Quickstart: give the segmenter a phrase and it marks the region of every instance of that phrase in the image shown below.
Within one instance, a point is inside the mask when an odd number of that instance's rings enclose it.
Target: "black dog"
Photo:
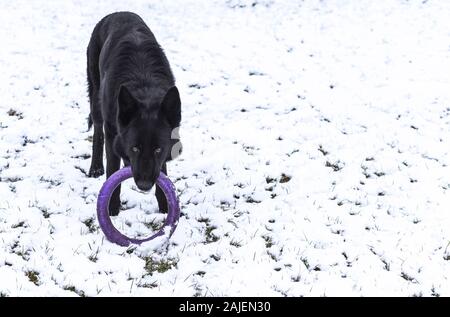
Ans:
[[[94,28],[87,50],[87,72],[90,103],[89,128],[94,125],[93,145],[91,166],[89,172],[89,177],[98,177],[104,173],[103,162],[103,152],[104,138],[107,161],[107,178],[120,168],[121,157],[126,165],[131,165],[134,181],[140,190],[147,191],[151,189],[161,171],[167,173],[166,163],[180,153],[181,147],[173,146],[178,143],[178,136],[173,133],[178,131],[181,119],[181,104],[178,90],[168,61],[152,32],[138,15],[128,12],[117,12],[104,17]],[[110,215],[118,215],[120,205],[120,185],[113,194],[110,201]],[[163,192],[156,187],[156,196],[160,211],[167,212],[167,205]]]

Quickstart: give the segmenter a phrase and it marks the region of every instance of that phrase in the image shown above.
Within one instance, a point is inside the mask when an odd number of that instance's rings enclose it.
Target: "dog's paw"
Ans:
[[[104,174],[104,169],[103,167],[95,168],[91,167],[89,171],[88,176],[91,177],[96,178]]]
[[[119,214],[120,210],[120,199],[118,198],[119,196],[114,192],[110,200],[109,207],[109,215],[112,216],[116,216]]]
[[[120,211],[120,210],[119,206],[109,205],[109,215],[112,216],[118,216]]]

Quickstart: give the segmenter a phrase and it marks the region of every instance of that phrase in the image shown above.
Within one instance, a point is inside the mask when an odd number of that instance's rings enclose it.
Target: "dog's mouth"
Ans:
[[[141,192],[145,193],[151,190],[154,184],[153,182],[135,181],[136,185],[139,192]]]

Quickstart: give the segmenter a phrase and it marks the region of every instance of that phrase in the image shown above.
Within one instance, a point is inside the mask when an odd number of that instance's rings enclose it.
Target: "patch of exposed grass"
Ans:
[[[28,278],[30,282],[34,283],[35,285],[39,286],[39,272],[33,271],[29,271],[25,272],[25,274]]]
[[[40,177],[39,181],[42,182],[48,183],[52,186],[58,186],[62,184],[62,181],[61,180],[57,180],[49,178],[46,178],[42,176],[43,177]]]
[[[25,222],[23,221],[20,222],[11,226],[12,229],[15,229],[20,227],[24,227]]]
[[[132,254],[136,249],[136,247],[135,246],[131,246],[127,248],[126,253],[128,254]]]
[[[25,250],[23,247],[20,249],[16,248],[18,247],[16,246],[14,247],[13,248],[13,253],[21,257],[23,260],[28,261],[29,259],[29,255],[30,251],[29,250]]]
[[[336,172],[342,169],[341,165],[340,167],[338,163],[339,162],[333,163],[332,163],[328,161],[327,160],[325,166],[327,167],[331,167],[333,170],[334,171]]]
[[[222,258],[221,257],[215,254],[211,254],[213,255],[210,255],[210,258],[215,259],[213,260],[218,261]]]
[[[13,110],[12,108],[8,110],[7,114],[10,116],[14,116],[18,118],[19,120],[22,119],[23,119],[23,113],[14,109]]]
[[[149,222],[145,222],[144,224],[147,228],[153,230],[151,231],[156,231],[161,229],[163,225],[163,222],[159,222],[155,220],[157,219],[153,219]]]
[[[321,144],[318,149],[321,153],[325,156],[329,154],[329,152],[325,150],[322,146]]]
[[[257,200],[250,196],[249,195],[246,199],[246,202],[249,203],[261,203],[261,201],[259,200]]]
[[[174,259],[169,259],[155,260],[151,257],[147,257],[143,260],[145,260],[145,270],[151,274],[155,273],[153,272],[163,273],[175,267],[176,267],[178,261]]]
[[[219,240],[219,237],[218,237],[212,233],[213,231],[214,230],[218,228],[215,226],[211,226],[208,224],[207,224],[205,232],[206,240],[207,243],[215,242]]]
[[[218,228],[217,227],[212,225],[210,225],[210,219],[208,218],[202,218],[204,217],[197,219],[198,222],[205,223],[206,228],[205,229],[205,243],[210,243],[215,242],[219,240],[219,237],[213,234],[213,231]]]
[[[416,283],[417,283],[417,280],[413,277],[404,272],[402,272],[401,275],[402,278],[409,282]]]
[[[230,245],[234,246],[234,247],[238,248],[242,246],[241,243],[235,240],[231,240]]]
[[[98,259],[98,249],[97,252],[94,253],[89,256],[88,259],[92,262],[96,263]]]
[[[274,178],[272,178],[268,176],[267,178],[266,176],[266,183],[268,184],[273,183],[277,180]]]
[[[363,165],[361,165],[362,173],[366,178],[366,179],[371,178],[371,176],[369,172],[368,171],[368,167]]]
[[[18,182],[23,180],[23,178],[19,176],[13,176],[9,177],[5,177],[0,179],[3,182],[9,182],[13,183]]]
[[[436,291],[435,287],[433,286],[431,290],[431,296],[436,297],[440,297],[440,294],[437,292]]]
[[[282,183],[286,183],[290,181],[292,177],[287,175],[283,173],[282,174],[280,178],[280,181],[278,182]]]
[[[137,284],[138,287],[147,288],[155,288],[159,286],[159,284],[155,281],[154,281],[150,283],[146,282]]]
[[[84,221],[83,220],[83,224],[85,224],[88,229],[90,233],[95,233],[98,229],[98,228],[95,224],[94,218],[89,218]]]
[[[47,219],[50,217],[50,214],[46,208],[42,209],[40,209],[44,218]]]
[[[76,293],[78,296],[82,297],[86,297],[85,293],[84,292],[84,291],[76,289],[74,286],[64,286],[63,289],[66,290]]]
[[[266,235],[262,236],[262,237],[265,241],[266,248],[269,248],[273,246],[273,241],[271,237]]]
[[[77,155],[71,156],[71,158],[80,159],[88,159],[92,156],[89,154],[79,154],[81,155]]]
[[[310,265],[307,259],[308,258],[301,258],[301,260],[305,266],[308,270],[310,269]]]

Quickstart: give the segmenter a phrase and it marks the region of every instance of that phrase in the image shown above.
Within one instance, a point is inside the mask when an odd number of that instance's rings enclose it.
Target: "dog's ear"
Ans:
[[[126,87],[122,85],[119,90],[118,103],[118,119],[119,123],[123,126],[127,126],[131,121],[138,111],[139,107],[138,108],[138,103]]]
[[[162,102],[161,106],[161,110],[163,114],[168,121],[171,127],[175,128],[179,126],[181,121],[181,104],[179,92],[176,86],[172,86],[167,92]]]

